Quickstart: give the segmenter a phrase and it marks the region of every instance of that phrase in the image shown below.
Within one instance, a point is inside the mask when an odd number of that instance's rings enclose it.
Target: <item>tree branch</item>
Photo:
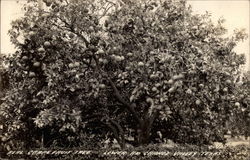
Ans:
[[[95,55],[93,55],[93,59],[95,60],[97,68],[107,79],[109,82],[114,92],[115,96],[119,102],[123,104],[132,114],[138,123],[139,122],[141,124],[143,123],[136,111],[134,110],[135,106],[134,104],[130,104],[124,100],[114,83],[108,75],[108,74],[101,70],[99,66],[99,62],[97,58],[96,59]]]
[[[111,3],[110,1],[111,5],[109,7],[107,6],[104,11],[102,15],[98,18],[99,20],[104,17],[107,13],[115,4],[113,2]]]
[[[67,4],[68,6],[69,4],[68,0],[65,0],[65,1]]]
[[[107,76],[107,78],[113,90],[114,90],[115,96],[119,102],[123,104],[132,114],[137,121],[141,124],[142,124],[142,120],[140,119],[138,114],[137,113],[134,109],[134,105],[132,104],[130,104],[123,99],[117,88],[112,80]]]
[[[64,27],[68,29],[67,30],[72,32],[73,33],[77,35],[85,42],[86,46],[90,45],[89,44],[89,43],[85,37],[74,30],[75,29],[71,27],[73,26],[67,22],[67,21],[62,19],[61,17],[57,16],[55,17],[57,18],[62,22],[64,23]],[[61,28],[63,26],[56,25],[54,22],[54,25]]]
[[[159,114],[159,110],[158,110],[154,112],[149,119],[149,126],[153,126],[152,125],[155,119]]]
[[[120,144],[122,149],[123,148],[125,147],[125,141],[124,132],[120,124],[112,119],[110,119],[110,122],[116,126],[118,130],[121,137],[119,144]]]
[[[119,135],[115,127],[111,125],[111,124],[107,122],[108,123],[105,123],[111,130],[113,133],[115,137],[115,140],[116,138],[119,144],[120,142],[120,140]]]
[[[89,121],[97,119],[98,119],[99,121],[100,117],[104,117],[104,115],[102,114],[96,114],[86,117],[82,118],[83,123],[85,121]]]

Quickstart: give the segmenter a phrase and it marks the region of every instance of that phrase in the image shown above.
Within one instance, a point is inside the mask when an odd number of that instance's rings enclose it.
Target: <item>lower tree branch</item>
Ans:
[[[159,114],[159,110],[158,110],[154,112],[149,119],[149,124],[151,127],[155,119]]]
[[[110,122],[116,126],[118,130],[121,137],[119,145],[120,143],[122,149],[123,148],[125,147],[125,139],[124,132],[120,124],[117,122],[111,119],[110,118]]]
[[[137,113],[134,109],[134,105],[132,104],[130,104],[123,99],[114,83],[107,75],[107,78],[113,90],[114,90],[115,96],[119,102],[123,104],[132,114],[135,119],[141,124],[142,124],[142,120],[140,119],[138,114]]]
[[[112,124],[108,122],[106,123],[105,123],[111,130],[113,133],[116,140],[117,138],[118,143],[120,140],[119,135],[116,129],[113,125],[110,125]]]
[[[108,75],[108,74],[104,72],[104,71],[100,69],[99,65],[99,61],[98,60],[95,56],[96,55],[93,55],[93,59],[95,60],[97,68],[107,79],[109,82],[114,92],[114,94],[118,101],[124,105],[132,114],[133,116],[136,120],[138,122],[141,124],[143,123],[136,111],[134,110],[135,106],[134,104],[130,104],[124,100],[117,88],[113,81],[111,79]]]

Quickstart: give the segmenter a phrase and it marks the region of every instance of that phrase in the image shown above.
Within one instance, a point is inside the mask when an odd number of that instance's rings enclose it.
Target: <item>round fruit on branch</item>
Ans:
[[[44,43],[44,47],[50,47],[51,45],[52,44],[48,41],[45,41]]]
[[[139,67],[143,67],[144,65],[144,63],[143,62],[139,62],[138,65]]]
[[[35,67],[40,67],[41,65],[41,63],[39,62],[34,62],[33,65]]]
[[[29,75],[27,75],[31,78],[35,77],[37,75],[33,72],[29,72]]]
[[[46,50],[42,47],[40,48],[38,48],[38,52],[40,53],[44,53],[45,51]]]

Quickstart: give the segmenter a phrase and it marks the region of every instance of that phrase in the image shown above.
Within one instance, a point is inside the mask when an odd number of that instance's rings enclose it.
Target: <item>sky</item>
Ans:
[[[234,29],[239,28],[245,28],[249,35],[250,21],[249,23],[250,17],[250,0],[188,0],[188,4],[192,6],[194,13],[204,13],[208,10],[212,15],[212,19],[216,22],[220,17],[224,17],[226,20],[225,25],[228,30],[228,35],[232,34]],[[16,0],[1,0],[1,35],[0,52],[6,54],[15,52],[15,48],[11,43],[8,35],[7,34],[11,26],[10,25],[11,21],[23,15],[21,8],[21,3],[16,3]],[[238,53],[244,53],[247,59],[247,63],[245,69],[246,70],[250,70],[250,56],[249,47],[250,45],[249,38],[244,42],[239,44],[234,50]]]
[[[245,28],[250,38],[249,32],[250,26],[250,1],[248,0],[188,0],[188,2],[192,7],[194,12],[197,13],[204,13],[208,10],[212,15],[212,19],[215,23],[220,17],[222,17],[226,19],[225,26],[228,30],[228,35],[232,35],[234,29],[239,28]],[[249,48],[250,44],[249,37],[247,40],[242,43],[237,44],[239,45],[235,48],[236,53],[242,54],[243,52],[246,56],[247,62],[245,69],[250,71],[250,53]]]

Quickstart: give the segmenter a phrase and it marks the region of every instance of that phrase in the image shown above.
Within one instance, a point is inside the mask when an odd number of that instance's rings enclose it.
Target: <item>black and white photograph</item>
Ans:
[[[250,21],[250,0],[245,0],[0,0],[0,160],[7,160],[250,160],[250,43],[249,39]]]

